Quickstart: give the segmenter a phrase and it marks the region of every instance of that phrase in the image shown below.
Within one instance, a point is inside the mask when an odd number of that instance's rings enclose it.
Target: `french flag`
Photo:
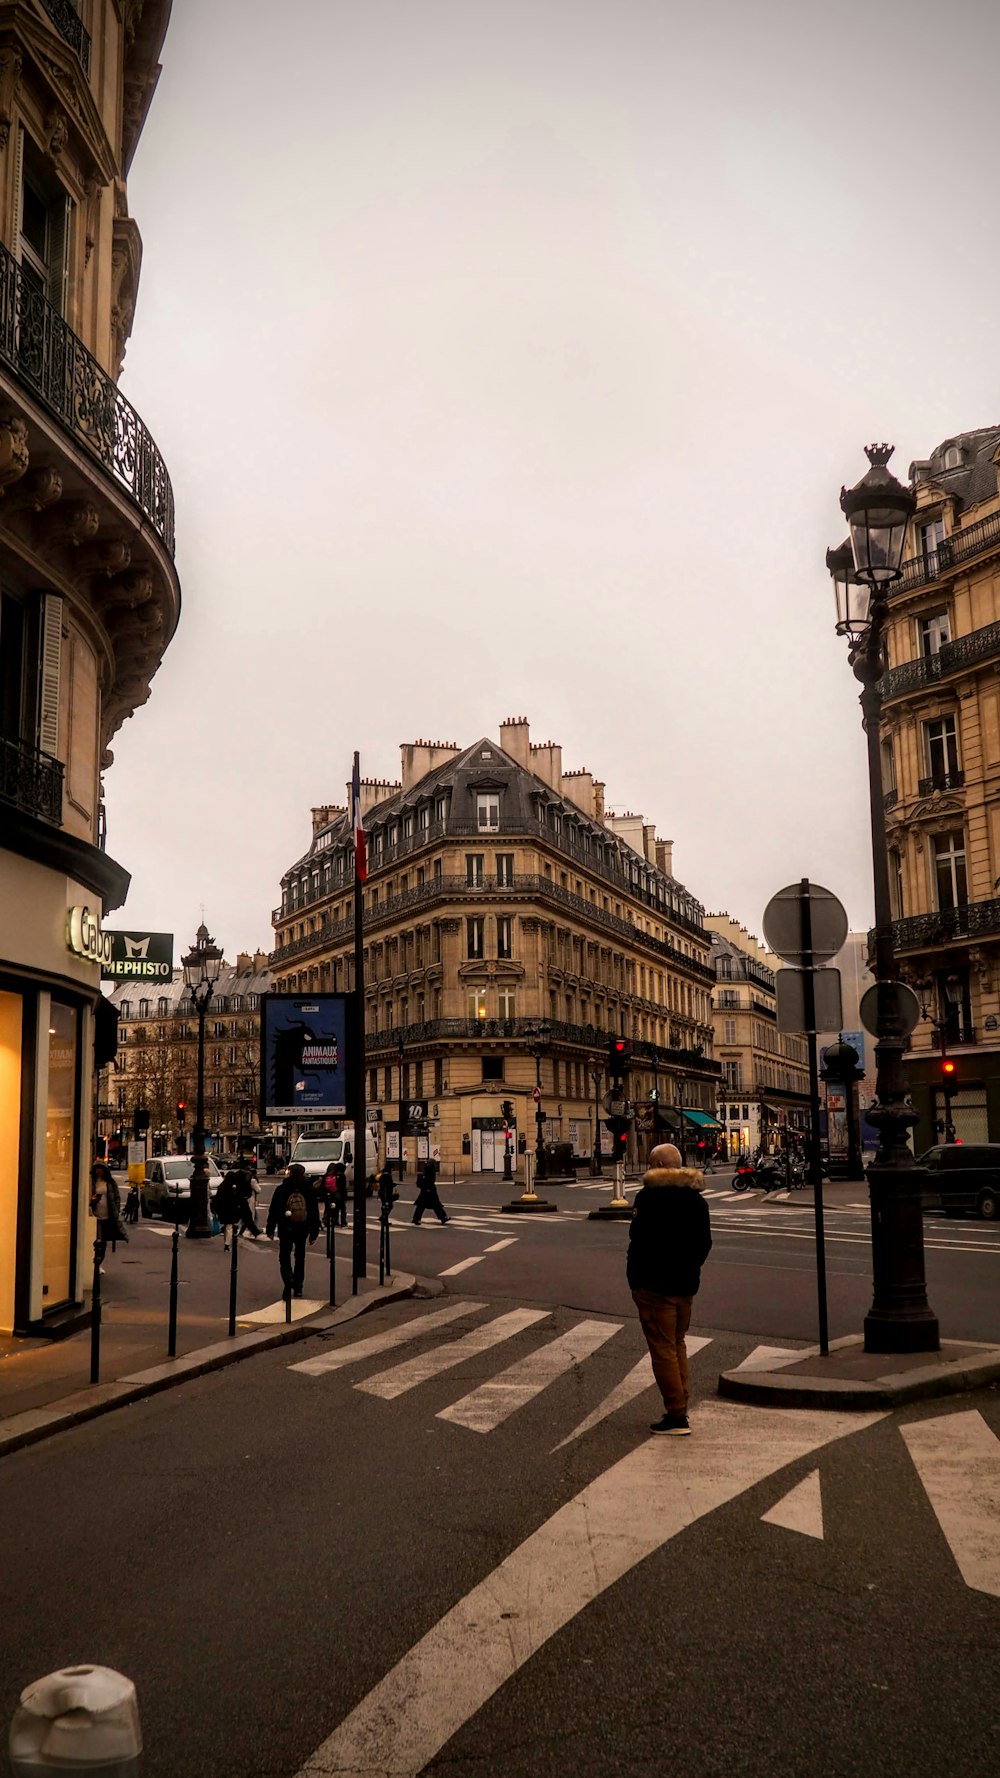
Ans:
[[[351,797],[352,803],[352,819],[355,854],[355,881],[364,882],[367,877],[367,861],[366,840],[363,826],[361,808],[359,756],[354,754]]]

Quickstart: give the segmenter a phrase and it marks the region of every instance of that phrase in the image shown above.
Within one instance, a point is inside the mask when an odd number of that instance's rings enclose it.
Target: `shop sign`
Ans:
[[[70,951],[88,961],[100,964],[103,972],[111,956],[111,936],[101,930],[99,916],[86,906],[76,906],[68,909],[67,924],[67,945]]]
[[[173,934],[115,931],[104,934],[112,944],[108,960],[102,963],[102,979],[119,980],[173,981]]]

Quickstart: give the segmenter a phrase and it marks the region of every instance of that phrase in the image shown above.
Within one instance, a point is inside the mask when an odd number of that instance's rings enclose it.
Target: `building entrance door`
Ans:
[[[472,1154],[473,1172],[502,1172],[505,1146],[504,1126],[502,1119],[474,1118],[472,1132]],[[513,1162],[516,1156],[516,1126],[511,1125],[511,1153]]]

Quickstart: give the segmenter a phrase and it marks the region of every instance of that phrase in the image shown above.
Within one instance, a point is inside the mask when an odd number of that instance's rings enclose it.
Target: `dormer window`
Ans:
[[[420,806],[418,813],[418,821],[420,832],[427,832],[430,825],[430,804],[424,804]]]
[[[942,461],[942,469],[947,470],[955,469],[962,466],[962,453],[960,448],[956,446],[951,446],[945,451]]]
[[[414,830],[414,825],[413,814],[408,812],[403,819],[403,832],[404,838],[412,837]]]
[[[477,827],[481,830],[498,830],[500,823],[500,813],[499,794],[494,792],[479,792],[477,796]]]

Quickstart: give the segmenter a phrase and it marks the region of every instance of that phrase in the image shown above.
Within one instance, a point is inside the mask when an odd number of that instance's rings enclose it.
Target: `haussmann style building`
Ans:
[[[93,1226],[87,1215],[95,1063],[110,1042],[99,982],[103,918],[124,902],[130,876],[106,848],[101,785],[115,731],[143,700],[179,617],[172,492],[167,470],[145,422],[117,387],[138,289],[142,238],[128,208],[126,178],[156,83],[170,0],[15,0],[0,7],[0,1023],[0,1332],[47,1333],[75,1325],[90,1281]]]
[[[502,1101],[512,1101],[517,1145],[535,1147],[537,1107],[547,1145],[569,1144],[578,1156],[592,1155],[597,1111],[603,1120],[608,1038],[621,1033],[632,1043],[628,1094],[647,1105],[656,1086],[664,1129],[685,1137],[717,1128],[711,997],[715,978],[701,904],[673,876],[671,848],[641,816],[607,812],[603,784],[586,771],[564,771],[558,744],[532,742],[526,720],[504,721],[498,742],[486,736],[467,747],[423,741],[403,745],[401,780],[363,784],[369,874],[364,893],[367,1095],[394,1152],[398,1100],[427,1101],[427,1144],[446,1167],[499,1171],[504,1156]],[[283,877],[271,965],[275,989],[287,992],[350,991],[353,987],[353,846],[346,808],[330,805],[312,810],[312,843]],[[644,1156],[650,1137],[641,1133],[631,1151]]]
[[[894,920],[893,936],[901,974],[916,990],[924,1013],[913,1034],[906,1068],[914,1104],[920,1115],[913,1142],[918,1153],[940,1138],[945,1115],[941,1060],[942,1044],[955,1062],[953,1116],[956,1133],[966,1141],[1000,1141],[1000,558],[1000,425],[947,438],[930,457],[909,466],[916,502],[902,578],[890,595],[881,739],[883,788]]]
[[[708,915],[705,922],[711,938],[711,958],[716,980],[712,1004],[715,1050],[722,1072],[718,1116],[724,1132],[723,1140],[727,1155],[804,1151],[809,1118],[808,1053],[804,1038],[778,1030],[776,1013],[775,956],[729,914]]]

